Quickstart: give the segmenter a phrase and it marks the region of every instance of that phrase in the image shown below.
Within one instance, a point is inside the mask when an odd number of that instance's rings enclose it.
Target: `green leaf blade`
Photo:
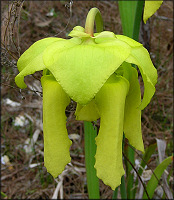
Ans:
[[[85,160],[87,177],[88,193],[89,199],[100,199],[99,188],[99,180],[97,176],[96,175],[96,169],[94,168],[95,160],[96,146],[95,142],[95,138],[97,135],[97,131],[96,127],[93,126],[91,122],[84,121],[84,125],[85,141]]]
[[[158,180],[160,180],[160,179],[163,173],[164,173],[164,171],[167,167],[172,161],[173,160],[173,156],[171,156],[162,161],[160,164],[156,167],[156,169],[154,170],[155,175],[153,173],[151,179],[148,182],[146,189],[148,193],[150,198],[153,198],[154,192],[155,192],[156,187],[158,186]],[[144,192],[144,194],[143,194],[143,199],[147,199],[147,196],[146,193]],[[158,180],[156,179],[157,176]],[[156,175],[156,177],[155,176]]]

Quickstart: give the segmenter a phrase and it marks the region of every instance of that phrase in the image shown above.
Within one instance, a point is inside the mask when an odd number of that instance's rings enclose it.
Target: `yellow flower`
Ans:
[[[41,80],[43,91],[43,121],[44,143],[44,161],[47,169],[55,178],[63,171],[66,164],[70,162],[70,156],[69,149],[71,144],[66,128],[66,121],[65,110],[71,99],[77,102],[76,115],[77,120],[95,121],[100,117],[100,129],[96,141],[97,146],[95,167],[97,172],[97,176],[101,179],[114,190],[121,182],[121,177],[124,173],[122,161],[122,144],[123,130],[131,145],[141,151],[144,152],[141,129],[141,110],[147,106],[151,99],[155,91],[155,85],[157,81],[157,72],[151,61],[148,51],[139,43],[123,35],[117,35],[108,31],[92,34],[87,33],[83,27],[77,26],[70,32],[71,39],[66,39],[50,37],[38,41],[22,54],[18,61],[17,66],[20,73],[16,76],[15,81],[20,88],[25,88],[24,77],[37,71],[43,70],[43,75]],[[144,94],[142,102],[137,70],[131,66],[131,63],[137,65],[141,73],[144,83]]]
[[[151,1],[145,0],[145,4],[143,18],[145,24],[148,19],[149,18],[158,10],[163,2],[164,1]]]

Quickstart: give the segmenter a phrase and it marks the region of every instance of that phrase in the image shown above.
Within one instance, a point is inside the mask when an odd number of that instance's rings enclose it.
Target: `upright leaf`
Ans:
[[[157,177],[159,180],[161,177],[164,172],[164,171],[167,167],[172,161],[173,160],[173,156],[171,156],[169,157],[164,160],[163,161],[163,162],[158,165],[154,171],[155,175],[153,173],[151,179],[149,180],[146,188],[150,198],[153,198],[154,193],[156,188],[158,185],[158,180],[156,178]],[[143,198],[143,199],[147,199],[147,196],[145,192],[144,191]],[[155,176],[156,174],[156,177]]]

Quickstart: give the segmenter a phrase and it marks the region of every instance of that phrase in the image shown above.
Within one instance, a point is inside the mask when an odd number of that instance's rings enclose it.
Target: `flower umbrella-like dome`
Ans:
[[[17,66],[20,73],[16,76],[15,81],[20,88],[25,88],[24,77],[37,71],[43,70],[43,76],[41,79],[43,90],[43,120],[44,142],[44,159],[47,170],[55,177],[59,175],[64,169],[65,165],[70,162],[69,148],[71,144],[67,134],[65,110],[71,99],[77,102],[76,115],[76,119],[81,120],[93,121],[100,118],[100,129],[96,141],[97,147],[95,167],[97,171],[97,176],[114,189],[120,184],[121,177],[124,173],[122,162],[122,144],[123,130],[131,145],[141,151],[144,151],[141,130],[141,110],[147,106],[151,99],[155,91],[155,85],[157,81],[157,72],[151,61],[148,51],[139,43],[123,35],[116,35],[110,31],[105,31],[91,35],[85,32],[84,27],[76,26],[70,33],[71,39],[65,39],[52,37],[43,39],[38,41],[22,54],[18,61]],[[131,63],[137,65],[141,73],[144,83],[144,94],[142,102],[140,88],[138,78],[137,70],[131,66]]]

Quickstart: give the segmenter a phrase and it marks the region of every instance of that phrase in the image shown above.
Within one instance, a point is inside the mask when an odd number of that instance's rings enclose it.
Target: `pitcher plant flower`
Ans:
[[[41,81],[43,92],[43,122],[44,144],[44,163],[47,170],[53,177],[57,177],[71,160],[69,150],[72,142],[68,137],[66,126],[66,119],[65,110],[71,99],[78,103],[75,114],[77,120],[95,121],[100,118],[100,129],[96,139],[97,148],[95,158],[96,159],[95,166],[98,178],[102,179],[105,184],[110,186],[114,190],[121,182],[121,178],[124,173],[122,158],[122,146],[123,132],[125,133],[125,137],[129,140],[130,144],[140,151],[144,152],[141,128],[141,110],[145,108],[149,103],[155,91],[155,85],[157,81],[157,72],[151,61],[148,51],[139,43],[128,37],[121,35],[116,35],[112,32],[108,31],[103,31],[103,25],[101,15],[97,8],[92,8],[89,12],[87,16],[85,27],[77,26],[69,33],[70,39],[65,39],[53,37],[42,39],[36,42],[27,50],[22,54],[17,63],[17,66],[20,73],[15,77],[15,81],[18,87],[23,89],[27,87],[24,81],[24,77],[37,71],[43,70],[43,74]],[[144,93],[142,101],[137,69],[133,68],[131,64],[137,65],[141,73],[144,84]],[[97,33],[94,33],[94,20],[96,24]]]
[[[144,11],[143,16],[143,20],[145,24],[148,19],[149,18],[158,10],[163,2],[163,0],[158,1],[156,0],[153,1],[145,0]]]

